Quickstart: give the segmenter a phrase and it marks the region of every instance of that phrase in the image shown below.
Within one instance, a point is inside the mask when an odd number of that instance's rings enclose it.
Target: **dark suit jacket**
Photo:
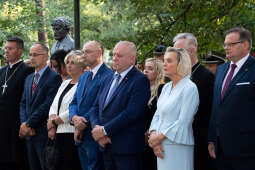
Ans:
[[[205,145],[206,147],[205,149],[207,154],[207,145],[208,129],[210,117],[212,103],[213,95],[214,75],[208,70],[203,66],[198,63],[192,67],[192,71],[194,71],[192,75],[192,80],[196,85],[198,89],[200,102],[197,113],[196,114],[194,118],[193,126],[195,142],[195,145],[198,145],[198,148],[202,149],[200,145]]]
[[[103,125],[107,134],[111,138],[112,144],[107,144],[106,148],[109,152],[123,154],[138,153],[144,151],[144,111],[149,99],[150,95],[150,86],[149,81],[146,76],[139,71],[134,67],[133,67],[126,76],[121,82],[111,98],[108,104],[104,107],[104,103],[112,82],[113,80],[113,74],[109,75],[102,83],[98,94],[97,100],[93,107],[89,112],[91,124],[93,125]]]
[[[80,76],[76,91],[74,95],[73,99],[69,106],[69,114],[70,120],[71,120],[73,116],[78,115],[78,116],[82,116],[87,120],[89,121],[88,112],[89,110],[92,106],[95,101],[96,98],[99,90],[100,83],[105,77],[113,72],[112,70],[108,68],[104,63],[99,69],[92,81],[90,83],[86,90],[85,86],[89,72],[84,73]],[[87,128],[86,132],[91,132],[91,128]]]
[[[213,166],[212,160],[209,155],[208,150],[208,130],[211,110],[212,104],[213,94],[214,76],[212,73],[199,63],[196,63],[192,68],[193,73],[192,74],[192,80],[196,85],[198,89],[200,102],[197,113],[196,114],[194,118],[193,125],[193,130],[195,143],[194,150],[194,159],[195,163],[194,165],[194,169],[199,170],[205,170],[203,169],[209,170],[214,169]],[[200,163],[203,162],[203,164]]]
[[[47,67],[39,81],[35,92],[33,96],[32,95],[32,82],[33,84],[34,73],[30,74],[26,79],[24,86],[24,89],[20,105],[20,114],[21,122],[28,122],[29,125],[35,130],[37,134],[39,133],[43,133],[47,134],[47,120],[49,112],[50,107],[61,83],[62,81],[61,76],[59,75],[54,71],[48,67]]]
[[[255,118],[255,114],[254,110],[255,102],[255,60],[253,57],[249,56],[248,60],[244,64],[232,80],[225,94],[223,99],[221,101],[221,93],[222,85],[230,64],[230,62],[222,65],[217,69],[215,82],[213,103],[212,114],[210,123],[209,136],[209,142],[216,142],[216,146],[220,143],[224,156],[229,157],[240,157],[255,156],[255,124],[254,126]]]

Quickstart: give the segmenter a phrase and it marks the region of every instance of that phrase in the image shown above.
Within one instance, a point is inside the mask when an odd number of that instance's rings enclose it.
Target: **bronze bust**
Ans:
[[[65,51],[69,51],[73,49],[74,49],[74,41],[69,34],[71,24],[70,23],[67,18],[63,17],[58,17],[54,19],[51,24],[54,33],[54,37],[56,41],[53,45],[51,49],[51,54],[52,54],[56,51],[62,49]]]

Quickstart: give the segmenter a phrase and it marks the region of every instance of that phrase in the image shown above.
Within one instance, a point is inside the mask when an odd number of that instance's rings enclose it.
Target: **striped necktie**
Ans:
[[[39,77],[39,73],[37,72],[34,77],[33,83],[32,86],[32,97],[34,94],[35,90],[36,90]]]

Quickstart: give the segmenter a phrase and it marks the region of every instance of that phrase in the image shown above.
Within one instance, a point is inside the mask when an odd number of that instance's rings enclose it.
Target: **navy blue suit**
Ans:
[[[237,168],[235,169],[255,169],[255,164],[250,165],[248,164],[255,161],[255,115],[254,109],[255,103],[255,59],[250,55],[247,60],[240,69],[237,74],[233,77],[227,90],[222,100],[221,98],[221,93],[224,79],[228,71],[230,64],[230,62],[222,65],[217,69],[214,88],[214,93],[212,111],[209,130],[209,142],[214,142],[216,149],[216,153],[217,161],[222,155],[226,158],[233,158],[232,164],[233,162]],[[245,162],[245,160],[250,160],[249,162]],[[227,169],[226,167],[221,169]]]
[[[26,137],[26,141],[28,153],[29,165],[31,170],[45,170],[43,157],[45,145],[46,145],[48,137],[47,125],[47,121],[50,107],[62,81],[61,76],[51,69],[47,67],[39,81],[32,97],[32,85],[34,77],[34,73],[30,74],[26,79],[24,86],[24,89],[20,105],[20,113],[21,123],[26,122],[34,129],[36,134],[32,137],[28,136]]]
[[[123,170],[131,168],[133,170],[138,169],[140,165],[136,165],[137,162],[141,161],[139,155],[144,149],[145,144],[144,139],[145,120],[144,115],[145,108],[147,105],[150,95],[150,86],[149,81],[146,76],[139,71],[134,67],[127,73],[127,74],[121,82],[116,90],[113,94],[108,104],[104,108],[104,103],[113,80],[113,74],[108,76],[103,82],[100,88],[99,94],[93,108],[89,111],[90,119],[92,126],[99,125],[104,126],[107,136],[111,138],[112,144],[107,144],[104,150],[104,157],[105,169],[108,170],[120,169]],[[133,155],[130,157],[128,156]]]
[[[86,82],[90,72],[86,72],[80,76],[77,88],[73,99],[69,106],[70,116],[70,120],[75,115],[79,116],[83,116],[85,119],[89,121],[88,111],[89,111],[93,104],[95,100],[98,93],[100,82],[107,75],[113,72],[112,71],[112,70],[108,68],[105,64],[102,64],[97,72],[95,76],[88,86],[85,89]],[[78,150],[81,163],[83,170],[95,170],[102,169],[102,162],[100,161],[100,157],[98,149],[98,145],[96,141],[95,142],[93,138],[91,132],[92,129],[90,125],[84,130],[84,131],[82,143],[78,146]]]

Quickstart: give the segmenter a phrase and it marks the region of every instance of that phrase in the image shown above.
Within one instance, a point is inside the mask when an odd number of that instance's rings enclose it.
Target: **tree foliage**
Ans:
[[[137,46],[139,53],[139,60],[143,61],[146,57],[152,57],[152,53],[157,44],[161,44],[167,46],[171,46],[173,37],[178,33],[183,32],[191,32],[197,37],[199,44],[199,54],[206,54],[212,51],[216,51],[223,52],[222,43],[224,39],[224,31],[235,26],[242,26],[253,32],[255,31],[255,4],[254,0],[212,0],[208,1],[202,0],[112,0],[80,0],[81,28],[81,44],[91,40],[99,40],[108,49],[112,49],[115,43],[121,40],[129,40],[134,42]],[[38,28],[37,22],[36,7],[34,1],[28,0],[4,0],[0,2],[0,44],[2,47],[5,40],[8,35],[20,35],[26,42],[27,51],[33,41],[37,41],[37,32]],[[54,41],[53,33],[50,24],[55,17],[64,16],[68,17],[73,26],[73,1],[69,0],[45,0],[45,9],[40,9],[45,11],[45,21],[50,47]]]

